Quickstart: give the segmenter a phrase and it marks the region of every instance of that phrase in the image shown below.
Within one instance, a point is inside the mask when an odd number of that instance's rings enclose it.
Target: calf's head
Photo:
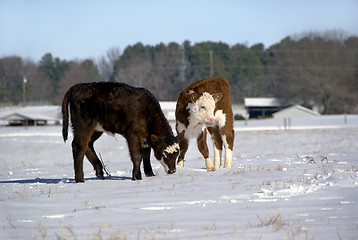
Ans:
[[[164,139],[160,139],[160,138],[154,135],[151,136],[151,141],[154,147],[153,146],[154,154],[155,156],[162,165],[163,166],[166,173],[171,174],[176,172],[176,160],[179,154],[180,146],[179,148],[178,140],[174,137],[169,137]]]
[[[214,113],[216,105],[217,102],[222,98],[222,94],[220,93],[216,93],[212,95],[207,92],[203,92],[201,95],[198,93],[192,91],[187,94],[191,94],[191,99],[192,101],[188,103],[187,108],[189,110],[190,114],[189,121],[194,121],[208,126],[212,126],[215,125],[215,118]]]

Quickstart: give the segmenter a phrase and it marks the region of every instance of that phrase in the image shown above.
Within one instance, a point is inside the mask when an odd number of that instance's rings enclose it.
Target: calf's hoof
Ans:
[[[101,180],[105,179],[104,175],[102,174],[96,174],[96,175],[98,179],[103,179]]]
[[[177,166],[183,167],[184,165],[184,160],[179,161],[177,162]]]
[[[152,169],[144,169],[144,170],[146,177],[151,177],[156,175],[154,174]]]
[[[232,163],[230,162],[225,162],[224,168],[232,168]]]
[[[133,182],[135,180],[142,180],[141,173],[140,172],[136,174],[133,173],[132,178]]]
[[[77,179],[75,178],[76,183],[84,183],[85,182],[83,178],[81,179]]]

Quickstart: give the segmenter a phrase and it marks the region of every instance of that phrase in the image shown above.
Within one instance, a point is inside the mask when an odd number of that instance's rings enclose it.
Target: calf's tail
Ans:
[[[68,128],[69,120],[68,111],[69,99],[71,95],[71,90],[69,90],[65,95],[62,103],[62,107],[63,123],[62,134],[64,142],[66,142],[68,138]]]

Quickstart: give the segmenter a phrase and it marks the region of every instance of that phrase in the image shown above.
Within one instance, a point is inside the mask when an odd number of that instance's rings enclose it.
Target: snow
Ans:
[[[97,141],[95,147],[112,175],[104,180],[97,180],[89,162],[84,162],[85,183],[75,184],[74,177],[71,144],[72,135],[67,143],[62,142],[61,126],[27,127],[0,127],[0,239],[280,239],[358,239],[358,115],[337,115],[291,119],[291,130],[284,130],[282,119],[256,120],[235,122],[235,142],[233,168],[209,172],[205,171],[205,161],[197,149],[194,139],[190,143],[184,167],[178,167],[175,174],[167,175],[158,161],[152,155],[152,165],[156,176],[148,178],[144,176],[142,181],[131,181],[132,166],[124,138],[119,135],[112,137],[105,135]]]

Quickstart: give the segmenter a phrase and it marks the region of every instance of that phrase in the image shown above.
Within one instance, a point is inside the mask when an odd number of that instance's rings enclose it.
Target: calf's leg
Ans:
[[[140,142],[138,138],[132,134],[128,136],[126,136],[130,155],[133,164],[132,179],[133,180],[141,180],[142,178],[140,168],[141,163],[142,159],[141,146]]]
[[[233,151],[234,139],[234,131],[232,128],[226,127],[224,127],[220,129],[220,133],[224,147],[225,151],[225,162],[224,167],[227,168],[231,168],[232,166]]]
[[[207,145],[206,138],[207,132],[205,129],[199,136],[197,139],[197,145],[199,150],[205,159],[206,167],[207,171],[215,171],[215,168],[209,156],[209,151]]]
[[[146,176],[148,177],[155,176],[152,169],[150,161],[150,157],[151,149],[150,147],[143,147],[142,150],[143,161],[144,167],[144,171]]]
[[[221,164],[222,146],[222,141],[218,127],[214,127],[216,128],[208,128],[208,130],[212,137],[213,142],[214,154],[214,166],[217,170],[217,168],[220,168]]]
[[[75,181],[78,182],[84,182],[83,164],[83,160],[87,145],[87,143],[85,139],[81,139],[80,137],[76,137],[76,134],[72,142],[72,149],[74,161]]]
[[[180,152],[177,163],[178,166],[183,167],[184,165],[184,158],[186,153],[188,149],[188,138],[187,140],[184,136],[179,143],[180,148]]]
[[[225,151],[225,162],[224,167],[226,168],[230,168],[232,167],[233,149],[233,136],[229,137],[225,135],[222,136],[223,139]]]
[[[85,155],[88,159],[92,165],[96,173],[97,178],[102,179],[104,179],[103,166],[94,149],[94,143],[102,134],[102,132],[96,131],[94,131],[91,137],[91,139],[86,150]]]
[[[88,147],[88,145],[90,141],[95,127],[93,121],[77,121],[77,122],[72,119],[73,130],[74,138],[72,142],[72,148],[74,161],[75,179],[76,182],[84,182],[83,163],[83,159]],[[75,116],[75,114],[72,115]]]

